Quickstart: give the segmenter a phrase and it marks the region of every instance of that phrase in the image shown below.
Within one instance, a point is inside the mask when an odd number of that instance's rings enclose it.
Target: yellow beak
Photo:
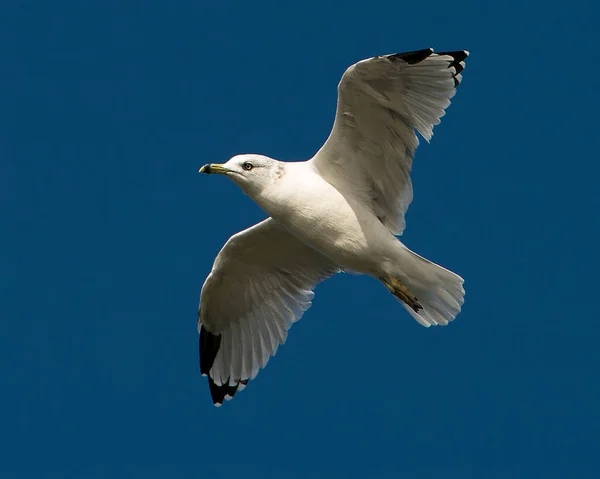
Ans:
[[[210,174],[226,174],[230,171],[222,166],[224,165],[218,164],[207,164],[203,166],[199,169],[200,174],[201,173]]]

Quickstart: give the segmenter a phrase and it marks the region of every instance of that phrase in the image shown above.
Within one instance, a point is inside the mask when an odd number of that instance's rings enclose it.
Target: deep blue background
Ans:
[[[420,477],[425,478],[598,477],[600,443],[598,242],[600,234],[597,133],[600,66],[597,1],[571,1],[560,6],[526,1],[337,2],[65,1],[3,1],[0,7],[0,296],[0,475],[7,478],[86,477],[204,478],[221,477]],[[337,83],[346,66],[368,56],[430,47],[471,50],[462,85],[431,144],[419,147],[414,170],[415,197],[403,242],[416,251],[464,276],[467,295],[463,313],[449,327],[425,329],[414,322],[376,280],[342,274],[318,287],[313,309],[292,330],[287,343],[245,391],[220,409],[214,408],[198,370],[196,316],[199,290],[217,252],[230,235],[264,218],[263,213],[228,180],[197,175],[198,167],[246,151],[288,160],[309,159],[327,137],[333,120]]]

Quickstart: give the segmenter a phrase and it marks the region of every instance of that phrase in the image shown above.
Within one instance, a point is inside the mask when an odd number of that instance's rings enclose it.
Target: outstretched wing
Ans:
[[[415,129],[428,141],[432,138],[433,126],[438,124],[456,91],[468,52],[460,51],[434,54],[432,48],[420,51],[381,56],[360,61],[346,70],[338,87],[338,100],[335,121],[330,137],[312,160],[321,176],[337,188],[362,199],[393,234],[401,234],[406,226],[404,216],[413,196],[410,174],[414,153],[419,143]]]
[[[275,354],[279,345],[284,343],[291,325],[310,307],[315,285],[340,270],[327,258],[300,241],[272,219],[268,219],[231,237],[219,253],[210,274],[203,285],[198,313],[200,368],[203,375],[207,375],[212,398],[215,405],[220,405],[224,399],[229,399],[260,371]]]

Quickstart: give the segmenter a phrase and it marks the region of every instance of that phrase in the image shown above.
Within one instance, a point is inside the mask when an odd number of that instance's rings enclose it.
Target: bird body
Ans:
[[[323,146],[312,159],[302,162],[286,163],[261,155],[237,155],[222,165],[208,163],[200,172],[223,174],[232,180],[270,216],[266,220],[232,236],[219,253],[202,289],[198,314],[200,365],[201,373],[207,376],[213,403],[218,405],[246,386],[286,340],[289,329],[310,306],[317,283],[341,271],[350,271],[369,275],[381,281],[415,320],[424,326],[446,325],[457,316],[464,301],[463,281],[460,276],[412,252],[397,238],[405,228],[405,215],[413,195],[410,173],[418,140],[415,131],[428,141],[455,93],[468,52],[460,51],[435,54],[432,49],[381,56],[358,62],[347,69],[339,84],[336,116],[331,134]]]
[[[373,214],[358,201],[351,197],[347,197],[318,174],[311,163],[307,162],[282,163],[283,172],[273,185],[264,189],[259,195],[251,197],[266,213],[280,223],[287,231],[337,264],[343,269],[375,276],[379,273],[383,273],[381,266],[386,260],[397,255],[398,241]],[[241,155],[241,159],[251,158],[255,155]]]

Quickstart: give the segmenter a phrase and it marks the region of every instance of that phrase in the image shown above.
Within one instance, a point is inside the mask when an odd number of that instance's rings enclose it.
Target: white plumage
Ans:
[[[285,342],[290,327],[310,306],[314,294],[312,290],[317,283],[339,271],[338,267],[291,235],[273,219],[269,218],[260,223],[233,236],[218,255],[213,268],[203,287],[200,314],[203,323],[214,332],[225,332],[210,375],[217,384],[223,384],[230,380],[233,386],[239,379],[253,379],[259,371],[275,353],[279,345]]]
[[[261,155],[238,155],[223,165],[205,165],[200,172],[226,174],[271,217],[229,239],[219,254],[202,289],[199,314],[201,372],[208,375],[213,402],[217,405],[230,398],[258,373],[286,340],[288,330],[310,306],[316,284],[339,271],[347,270],[370,275],[381,280],[418,322],[424,326],[449,324],[460,311],[464,295],[463,278],[411,252],[397,238],[405,228],[404,214],[412,200],[411,167],[418,140],[415,129],[429,142],[459,83],[467,51],[435,54],[429,49],[415,52],[382,56],[361,61],[346,70],[338,87],[338,101],[335,122],[329,138],[314,158],[305,162],[285,163]]]

